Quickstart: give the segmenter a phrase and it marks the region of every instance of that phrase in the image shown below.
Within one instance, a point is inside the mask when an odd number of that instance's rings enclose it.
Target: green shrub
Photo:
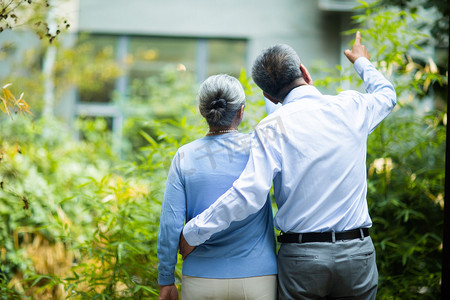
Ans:
[[[377,264],[379,271],[378,299],[438,299],[440,294],[442,247],[444,178],[445,127],[442,121],[444,114],[440,112],[430,113],[423,117],[412,115],[403,116],[398,112],[393,114],[376,130],[370,135],[368,143],[368,195],[369,209],[373,222],[372,236],[377,252]]]
[[[0,119],[0,222],[5,225],[0,227],[0,289],[3,299],[80,298],[97,299],[154,299],[158,291],[156,247],[160,207],[168,169],[174,154],[180,146],[204,135],[208,128],[198,112],[196,100],[197,85],[183,73],[168,70],[159,77],[146,80],[143,85],[133,88],[150,90],[146,99],[131,95],[131,101],[117,104],[125,107],[124,145],[121,155],[111,150],[112,138],[104,119],[78,120],[81,140],[76,142],[62,123],[37,119],[33,121],[24,118]],[[374,223],[372,235],[377,251],[377,263],[380,275],[378,299],[434,299],[439,297],[441,263],[445,132],[446,113],[420,111],[419,99],[427,96],[434,85],[447,86],[447,79],[433,67],[432,60],[421,66],[409,54],[413,42],[419,47],[423,33],[408,28],[416,23],[403,13],[369,6],[355,19],[378,67],[393,80],[399,95],[399,107],[369,136],[367,161],[369,210]],[[260,93],[243,71],[240,78],[246,90],[247,103],[244,121],[240,128],[242,132],[250,132],[264,115],[263,99]],[[358,84],[353,70],[345,70],[339,65],[333,75],[315,81],[318,86],[337,87],[346,79]],[[179,282],[180,264],[175,273]]]

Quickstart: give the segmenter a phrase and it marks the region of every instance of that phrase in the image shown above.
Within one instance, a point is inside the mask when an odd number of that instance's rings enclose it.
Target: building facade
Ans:
[[[116,138],[120,138],[120,132],[124,116],[120,108],[113,101],[114,95],[120,94],[126,98],[137,82],[161,72],[166,66],[171,64],[193,75],[198,83],[208,76],[217,73],[226,73],[237,76],[242,68],[249,69],[256,56],[267,46],[278,43],[288,44],[296,50],[305,65],[309,66],[315,61],[322,61],[331,68],[338,64],[347,63],[343,53],[351,38],[340,33],[350,27],[350,9],[358,4],[356,0],[284,0],[280,1],[262,0],[164,0],[66,0],[52,2],[58,4],[54,14],[66,18],[71,26],[68,40],[72,40],[69,44],[81,39],[87,40],[99,49],[109,48],[118,64],[122,67],[122,75],[113,81],[104,83],[102,90],[94,94],[75,88],[61,98],[56,112],[71,122],[78,116],[103,117],[110,118]],[[9,37],[2,34],[0,39]]]

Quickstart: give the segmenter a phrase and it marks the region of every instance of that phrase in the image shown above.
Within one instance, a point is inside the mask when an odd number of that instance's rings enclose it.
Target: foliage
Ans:
[[[62,99],[67,96],[67,92],[75,87],[82,93],[93,95],[91,100],[99,102],[97,95],[102,91],[104,86],[114,84],[114,80],[121,75],[121,71],[118,65],[114,60],[114,53],[107,47],[96,49],[90,44],[85,42],[86,37],[80,37],[80,42],[70,47],[60,39],[53,42],[52,47],[55,47],[57,51],[56,60],[51,73],[54,73],[55,98]],[[15,84],[6,86],[8,91],[12,94],[24,94],[33,96],[27,98],[27,102],[35,113],[39,115],[45,105],[44,94],[45,79],[43,75],[41,63],[49,46],[48,41],[38,41],[38,46],[27,50],[20,54],[20,61],[16,61],[18,48],[13,51],[5,51],[3,54],[5,60],[9,62],[12,71],[6,76],[0,79],[3,82],[12,82]],[[7,41],[3,45],[8,45]]]
[[[104,90],[113,89],[116,78],[123,74],[119,65],[116,61],[115,54],[111,45],[106,45],[102,47],[96,47],[86,34],[78,37],[76,44],[71,47],[66,46],[62,43],[56,43],[58,50],[57,57],[53,71],[55,75],[55,84],[58,88],[57,93],[60,98],[68,87],[76,86],[81,95],[89,95],[89,99],[81,99],[85,101],[99,102],[104,101],[101,97]]]
[[[125,103],[118,102],[122,107],[126,119],[124,123],[123,135],[124,137],[123,150],[127,157],[134,157],[142,150],[146,154],[152,145],[156,145],[168,139],[167,143],[175,143],[175,146],[186,142],[186,131],[191,130],[190,139],[200,136],[202,132],[200,128],[206,125],[201,118],[198,118],[196,99],[196,85],[192,76],[188,73],[177,71],[175,68],[168,66],[159,76],[149,77],[143,82],[132,82],[133,90],[147,90],[147,97],[143,98],[135,92],[130,93],[130,99]]]
[[[133,90],[147,90],[145,98],[131,92],[129,102],[123,102],[120,95],[114,98],[126,115],[123,137],[125,145],[121,157],[111,149],[111,135],[104,119],[81,119],[76,122],[81,140],[74,140],[66,126],[57,121],[22,118],[0,118],[0,222],[5,225],[0,227],[0,290],[2,299],[61,299],[70,297],[96,299],[153,299],[158,290],[156,248],[160,206],[168,168],[175,152],[180,146],[204,135],[208,127],[198,113],[196,101],[197,86],[189,74],[168,68],[158,77],[152,77],[133,84]],[[429,97],[436,86],[447,86],[447,79],[431,59],[417,62],[415,58],[426,36],[417,29],[419,16],[368,5],[355,19],[375,63],[395,84],[399,97],[399,108],[370,135],[368,143],[368,202],[374,224],[372,235],[377,251],[377,263],[380,275],[379,299],[433,299],[439,297],[444,164],[446,114],[442,111],[425,112],[418,109],[419,99]],[[94,50],[86,43],[80,43],[72,49],[61,51],[55,69],[60,96],[72,83],[95,95],[98,81],[107,82],[120,75],[117,66],[111,63],[112,54],[106,49]],[[243,70],[239,79],[246,90],[247,102],[245,118],[240,130],[248,133],[264,115],[263,98]],[[357,86],[353,70],[339,66],[332,75],[315,83],[320,85],[336,87],[346,80]],[[37,109],[41,97],[39,73],[31,73],[29,92],[33,92]],[[30,54],[29,70],[37,63],[43,51]],[[180,280],[180,265],[175,276]],[[16,78],[24,78],[19,72]]]
[[[5,299],[20,299],[20,294],[18,293],[13,289],[7,286],[8,281],[7,278],[3,272],[3,271],[0,267],[0,295],[2,300]]]
[[[419,0],[421,1],[413,0],[382,0],[381,4],[389,6],[397,6],[403,10],[413,13],[417,13],[421,9],[427,9],[434,8],[433,14],[437,15],[431,23],[431,28],[430,32],[434,39],[436,46],[443,47],[448,47],[449,18],[450,12],[450,7],[446,1],[436,0]]]
[[[29,109],[30,108],[26,101],[23,98],[23,92],[20,96],[18,100],[11,92],[8,88],[11,84],[7,84],[2,88],[3,90],[3,96],[4,97],[0,96],[0,108],[3,112],[7,114],[12,118],[11,110],[15,113],[24,114],[26,113],[32,115],[32,114]]]
[[[444,114],[440,112],[429,113],[422,117],[415,115],[404,115],[399,111],[394,113],[369,136],[368,145],[368,195],[369,209],[374,223],[372,235],[377,251],[377,263],[380,275],[378,297],[382,299],[439,299],[440,289],[444,195],[444,171],[445,135]]]
[[[0,33],[5,30],[21,27],[26,27],[30,28],[42,39],[45,37],[51,43],[62,31],[67,30],[70,26],[66,20],[60,20],[56,30],[54,32],[47,22],[48,22],[48,15],[50,10],[53,9],[54,5],[51,0],[0,0]]]
[[[379,7],[375,3],[371,6],[365,7],[365,12],[354,16],[353,18],[365,39],[364,41],[371,51],[372,58],[386,74],[388,76],[395,72],[396,76],[392,77],[398,95],[402,96],[406,93],[411,90],[411,83],[414,90],[412,94],[416,96],[422,96],[427,95],[429,87],[435,84],[442,86],[447,84],[447,79],[444,71],[442,75],[431,56],[430,49],[424,50],[422,46],[429,47],[428,42],[430,38],[429,34],[421,25],[425,20],[416,13],[395,9],[386,9]],[[351,30],[345,33],[350,34],[355,32],[355,30]]]
[[[92,180],[83,186],[83,189],[79,195],[81,201],[90,202],[89,210],[95,212],[92,220],[96,230],[87,240],[74,248],[81,252],[82,262],[72,269],[73,276],[65,279],[73,296],[80,296],[91,299],[100,298],[107,296],[120,298],[139,299],[145,296],[155,295],[157,290],[157,275],[156,244],[159,220],[158,212],[159,208],[158,203],[152,199],[148,199],[150,192],[148,182],[134,182],[130,180],[125,180],[120,176],[112,176],[108,175],[100,180]]]
[[[368,49],[371,55],[371,59],[377,68],[383,72],[394,84],[400,105],[417,105],[417,98],[422,98],[430,95],[438,89],[446,89],[449,81],[445,75],[445,70],[440,70],[429,53],[424,51],[421,46],[428,41],[430,37],[425,31],[420,29],[422,18],[418,15],[393,8],[385,9],[376,2],[370,5],[361,1],[363,5],[359,7],[360,12],[352,17],[355,23],[355,28],[347,31],[342,34],[352,35],[359,30],[364,44]],[[352,67],[337,66],[334,70],[328,70],[330,74],[323,79],[316,80],[315,85],[326,87],[333,86],[339,91],[343,80],[359,85],[363,82],[355,73]]]
[[[93,229],[88,226],[92,220],[92,216],[81,213],[88,204],[80,202],[71,202],[78,186],[86,182],[86,177],[98,178],[108,173],[113,159],[103,152],[97,153],[93,144],[74,141],[65,127],[60,124],[41,120],[31,123],[27,118],[19,118],[13,121],[6,119],[0,123],[1,128],[0,147],[1,151],[0,172],[1,189],[0,194],[0,217],[2,225],[0,233],[0,247],[2,272],[8,279],[9,285],[14,287],[16,291],[31,295],[39,293],[31,287],[35,276],[51,274],[57,276],[69,271],[75,256],[70,250],[70,245],[63,240],[67,227],[77,224],[73,230],[79,240],[85,238]],[[43,280],[35,288],[47,282]]]

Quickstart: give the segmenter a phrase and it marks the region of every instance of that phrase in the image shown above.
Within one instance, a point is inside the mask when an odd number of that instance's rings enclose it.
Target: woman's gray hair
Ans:
[[[237,112],[245,103],[245,95],[243,87],[237,79],[231,76],[224,74],[209,76],[201,85],[198,93],[199,103],[199,108],[201,113],[205,118],[209,125],[215,127],[229,127],[231,124]]]
[[[266,93],[278,100],[283,101],[289,91],[285,91],[282,89],[288,86],[297,79],[303,77],[300,68],[301,61],[294,49],[287,45],[283,44],[278,44],[265,49],[256,59],[252,68],[252,77],[255,83]]]

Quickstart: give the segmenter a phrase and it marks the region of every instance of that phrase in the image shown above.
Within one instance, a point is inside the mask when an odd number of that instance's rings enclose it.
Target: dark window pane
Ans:
[[[118,37],[106,35],[93,35],[81,37],[78,46],[83,55],[90,59],[85,64],[81,66],[83,79],[78,85],[79,99],[80,102],[110,102],[113,96],[113,92],[115,87],[116,75],[114,75],[117,71],[113,70],[117,68],[116,62]],[[112,71],[114,74],[110,74]]]
[[[182,38],[166,38],[144,37],[130,37],[130,41],[127,59],[130,91],[130,96],[146,97],[150,93],[148,84],[146,82],[150,76],[161,75],[166,69],[179,70],[193,74],[195,73],[197,41],[196,39]]]
[[[208,67],[208,76],[220,73],[224,73],[238,77],[241,69],[246,67],[245,63],[246,59],[246,41],[242,40],[224,40],[214,39],[208,41],[209,56]]]

